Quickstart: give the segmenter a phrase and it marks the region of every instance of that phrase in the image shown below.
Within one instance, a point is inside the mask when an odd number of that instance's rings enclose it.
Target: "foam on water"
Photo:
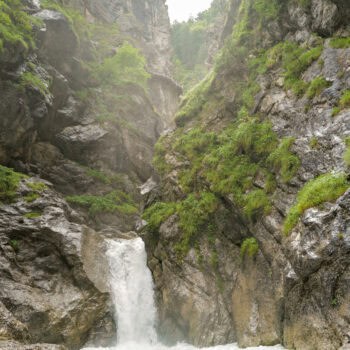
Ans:
[[[181,350],[194,350],[199,349],[187,344],[181,343],[171,347],[163,345],[157,342],[156,327],[156,309],[154,299],[153,282],[151,273],[147,266],[147,258],[145,250],[144,243],[140,238],[129,240],[107,240],[108,247],[107,252],[110,271],[110,279],[109,283],[115,308],[115,317],[118,325],[117,334],[118,342],[114,347],[106,348],[85,348],[84,350]],[[205,349],[209,350],[235,350],[239,349],[237,345],[231,344],[232,345],[216,346]],[[258,349],[279,350],[284,348],[279,346],[269,347],[261,347],[250,348],[251,350]]]

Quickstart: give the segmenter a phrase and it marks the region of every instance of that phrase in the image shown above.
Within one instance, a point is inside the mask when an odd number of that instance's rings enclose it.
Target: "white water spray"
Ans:
[[[110,272],[110,287],[116,311],[117,331],[118,342],[113,348],[85,348],[85,350],[95,350],[99,349],[110,350],[199,350],[187,344],[180,343],[172,347],[168,347],[157,342],[156,329],[156,309],[154,301],[153,282],[151,274],[147,266],[147,258],[143,241],[139,238],[129,240],[118,240],[116,241],[108,240],[107,259],[108,257]],[[240,349],[234,344],[229,345],[217,346],[205,349],[210,350],[235,350]],[[260,347],[250,348],[251,350],[256,349],[280,350],[284,348],[278,346],[273,347]]]
[[[143,241],[139,238],[130,240],[108,241],[108,248],[107,255],[109,262],[111,277],[110,282],[113,300],[116,310],[116,317],[118,328],[117,336],[119,345],[133,341],[139,343],[152,344],[156,343],[156,333],[155,329],[156,315],[156,311],[153,294],[153,283],[151,273],[147,267],[147,258]]]

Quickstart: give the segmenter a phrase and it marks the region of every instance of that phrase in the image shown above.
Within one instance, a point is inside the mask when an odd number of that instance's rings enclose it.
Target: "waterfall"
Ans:
[[[117,344],[111,348],[85,348],[84,350],[152,350],[199,350],[188,344],[180,343],[172,347],[168,347],[157,342],[156,327],[156,309],[154,299],[153,282],[151,273],[147,266],[147,258],[144,243],[141,238],[136,238],[129,240],[107,240],[107,257],[109,262],[110,276],[109,282],[112,296],[115,307],[115,318],[117,322]],[[240,349],[234,344],[206,348],[206,350],[235,350]],[[249,348],[252,349],[260,349],[279,350],[283,348],[279,346],[271,347],[262,347]]]
[[[155,329],[156,317],[156,311],[153,292],[153,283],[151,273],[147,266],[147,258],[145,250],[144,243],[140,237],[132,240],[107,241],[108,246],[107,255],[109,263],[111,278],[110,284],[111,288],[113,301],[116,309],[116,318],[118,326],[117,333],[118,343],[123,344],[129,342],[152,344],[156,343],[156,333]]]

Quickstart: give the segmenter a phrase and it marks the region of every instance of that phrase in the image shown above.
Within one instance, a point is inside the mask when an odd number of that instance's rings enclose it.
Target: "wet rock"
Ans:
[[[18,198],[15,203],[0,207],[0,243],[2,251],[0,275],[2,287],[0,294],[0,300],[7,311],[2,313],[7,325],[9,339],[20,339],[28,333],[31,343],[54,343],[63,344],[72,349],[76,349],[82,346],[101,324],[105,324],[105,330],[113,331],[106,334],[106,338],[113,337],[114,324],[108,296],[96,279],[86,252],[92,249],[87,237],[94,234],[82,226],[68,221],[70,209],[58,195],[49,189],[42,192],[41,197],[31,202],[27,202],[22,199],[30,190],[25,181],[21,186]],[[19,336],[16,329],[25,329],[23,335]]]
[[[72,73],[70,70],[71,65],[78,46],[77,38],[70,24],[65,16],[59,12],[45,9],[37,13],[35,16],[40,19],[45,23],[45,27],[41,28],[39,34],[39,55],[42,60],[46,61],[57,69],[62,73]]]
[[[67,350],[67,348],[61,345],[47,344],[37,344],[27,345],[12,341],[0,341],[0,349],[5,350]]]

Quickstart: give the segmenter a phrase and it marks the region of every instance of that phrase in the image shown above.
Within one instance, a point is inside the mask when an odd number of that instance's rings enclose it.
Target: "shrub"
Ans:
[[[348,137],[345,141],[346,146],[346,150],[344,154],[344,161],[347,166],[350,167],[350,137]]]
[[[259,250],[259,246],[258,242],[255,238],[251,237],[253,238],[248,238],[244,240],[241,246],[240,254],[242,259],[243,259],[245,255],[246,255],[251,258],[257,255],[257,254]]]
[[[19,244],[18,240],[13,239],[9,241],[9,244],[16,253],[19,252]]]
[[[347,90],[343,92],[339,102],[340,109],[341,107],[342,109],[350,107],[350,90]]]
[[[271,203],[268,196],[264,190],[259,189],[249,192],[245,197],[245,205],[243,209],[244,214],[246,215],[249,220],[253,221],[262,216],[267,215],[271,212]]]
[[[350,186],[350,185],[345,174],[341,173],[337,174],[325,174],[307,182],[297,195],[297,200],[295,205],[291,207],[284,222],[283,231],[287,235],[294,228],[302,214],[308,209],[329,201],[333,201],[340,197]]]
[[[172,215],[176,212],[176,203],[170,202],[167,203],[163,202],[158,202],[147,208],[143,214],[143,219],[147,221],[147,227],[150,231],[154,233],[157,232],[161,224],[164,222]]]
[[[188,92],[184,98],[181,104],[180,108],[175,117],[176,124],[180,127],[185,125],[185,123],[193,119],[201,110],[205,104],[207,100],[208,96],[207,95],[214,78],[214,74],[210,73],[199,83]]]
[[[15,199],[17,190],[20,182],[25,176],[25,175],[16,172],[11,169],[8,168],[0,165],[0,203],[3,202],[9,202]]]
[[[44,82],[40,76],[35,73],[29,72],[25,72],[21,75],[20,80],[20,87],[24,89],[25,89],[29,87],[37,90],[43,95],[48,95],[49,93],[49,87],[46,82]]]
[[[150,78],[150,74],[146,70],[146,61],[138,49],[137,49],[128,43],[124,43],[121,47],[118,48],[116,53],[114,56],[105,58],[102,64],[98,64],[94,69],[95,78],[103,84],[118,86],[130,83],[138,85],[146,89],[148,79]]]
[[[323,48],[322,46],[318,46],[313,48],[307,49],[301,47],[293,43],[289,42],[285,42],[282,47],[282,65],[285,70],[285,87],[291,89],[298,96],[302,96],[308,88],[308,84],[301,79],[302,73],[315,61],[319,58],[322,52]]]
[[[332,115],[331,113],[332,117],[334,117],[340,113],[341,112],[341,108],[339,107],[334,107],[332,110]]]
[[[259,14],[262,19],[266,21],[275,19],[278,15],[279,9],[279,5],[277,0],[255,0],[253,3],[253,9]]]
[[[343,91],[341,96],[339,100],[338,106],[335,106],[332,111],[332,117],[334,117],[339,114],[342,110],[346,108],[350,108],[350,90],[347,90]]]
[[[47,186],[42,182],[28,182],[26,185],[34,192],[29,192],[24,198],[25,201],[29,203],[32,202],[33,202],[41,196],[41,193],[47,189]]]
[[[315,149],[317,149],[319,147],[319,143],[318,138],[314,136],[314,137],[311,138],[309,144],[310,148]]]
[[[26,213],[24,216],[25,218],[30,219],[35,219],[41,217],[42,213],[36,212],[28,212],[30,213]]]
[[[204,225],[209,223],[211,219],[211,215],[216,211],[219,201],[213,193],[203,191],[203,192],[196,194],[193,193],[188,195],[185,199],[176,203],[172,202],[157,202],[145,210],[143,217],[147,222],[147,228],[150,232],[155,233],[159,230],[160,225],[168,219],[172,215],[177,214],[179,218],[179,226],[183,233],[181,241],[175,246],[179,256],[183,257],[187,253],[193,243],[193,239],[202,229],[204,233],[208,229],[209,231],[210,224],[204,229]]]
[[[103,183],[106,184],[111,184],[111,178],[108,176],[103,172],[96,169],[91,168],[87,168],[86,170],[86,174],[91,177],[98,180]]]
[[[37,199],[41,197],[40,196],[39,194],[34,192],[31,192],[25,196],[24,199],[27,203],[29,203],[33,202]]]
[[[350,37],[346,37],[342,38],[338,37],[340,38],[332,38],[330,41],[330,46],[333,48],[339,49],[348,48],[350,47]]]
[[[28,181],[27,186],[34,191],[39,192],[40,192],[40,193],[44,191],[48,188],[46,184],[42,182],[29,182]]]
[[[20,0],[0,0],[0,53],[4,51],[8,45],[20,45],[27,50],[35,46],[33,36],[33,25],[38,24],[38,20],[36,20],[24,11],[23,10],[24,6]]]
[[[115,212],[127,215],[137,214],[138,210],[129,195],[128,195],[121,191],[116,190],[104,195],[85,195],[69,196],[65,199],[70,203],[78,205],[84,207],[88,208],[89,214],[93,217],[98,214],[105,213],[113,213]]]
[[[311,6],[311,0],[298,0],[299,5],[305,8],[307,8]]]
[[[271,165],[276,172],[280,172],[281,177],[284,182],[288,182],[294,177],[298,170],[300,166],[300,161],[298,157],[294,154],[289,151],[296,139],[289,137],[283,139],[280,143],[279,147],[270,154],[267,160],[268,164],[272,164]]]
[[[317,77],[311,82],[306,92],[306,96],[310,99],[311,99],[318,95],[326,88],[330,86],[330,82],[328,82],[325,78],[321,77]]]

